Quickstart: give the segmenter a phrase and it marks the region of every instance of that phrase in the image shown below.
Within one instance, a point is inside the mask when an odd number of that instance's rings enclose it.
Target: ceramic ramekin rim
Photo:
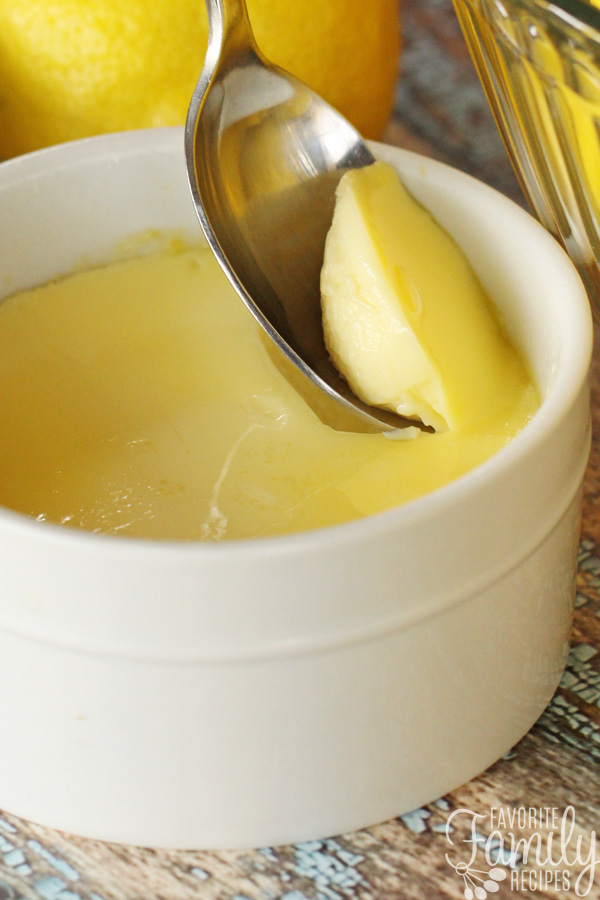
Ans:
[[[295,533],[212,543],[192,541],[159,540],[97,534],[46,522],[38,522],[25,514],[0,507],[0,528],[28,532],[39,541],[72,545],[105,556],[143,556],[149,552],[175,558],[195,554],[204,559],[263,557],[294,556],[316,550],[326,537],[328,545],[352,544],[380,534],[412,527],[417,523],[453,506],[489,485],[502,479],[526,457],[541,451],[576,402],[588,379],[592,348],[592,318],[585,290],[574,267],[563,250],[536,220],[515,203],[486,184],[448,165],[400,148],[374,143],[375,150],[379,148],[441,177],[448,174],[482,193],[488,200],[507,205],[530,232],[532,239],[547,243],[547,252],[553,256],[565,289],[571,297],[568,322],[572,338],[562,369],[537,412],[518,435],[491,457],[450,483],[397,507],[345,523]],[[39,162],[45,163],[46,173],[97,158],[116,161],[126,155],[172,151],[178,138],[183,146],[183,127],[174,126],[117,133],[88,138],[43,149],[0,163],[0,187],[21,180],[40,177]]]

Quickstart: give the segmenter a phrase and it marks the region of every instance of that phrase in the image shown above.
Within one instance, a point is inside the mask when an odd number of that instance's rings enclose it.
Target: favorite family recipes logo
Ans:
[[[467,808],[455,809],[446,822],[445,834],[451,848],[444,858],[461,880],[465,900],[485,900],[493,897],[503,883],[515,892],[553,891],[562,894],[572,892],[575,897],[587,897],[592,889],[600,859],[596,854],[596,832],[578,828],[574,806],[568,806],[564,811],[554,807],[513,807],[491,808],[489,815],[477,813]]]

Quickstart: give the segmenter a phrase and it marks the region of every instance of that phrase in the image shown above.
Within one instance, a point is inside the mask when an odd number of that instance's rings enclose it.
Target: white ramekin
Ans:
[[[25,818],[100,839],[146,845],[210,848],[267,845],[321,837],[385,820],[441,795],[481,772],[514,744],[540,715],[556,687],[566,660],[573,603],[582,478],[588,453],[591,320],[582,284],[562,250],[531,217],[502,196],[461,173],[407,152],[379,145],[374,150],[397,167],[411,190],[458,240],[505,317],[510,333],[529,358],[544,397],[540,410],[520,435],[485,464],[437,492],[368,519],[299,535],[208,545],[101,537],[40,523],[12,511],[0,510],[0,683],[0,807]],[[121,134],[69,144],[0,165],[0,290],[3,296],[108,256],[120,240],[145,229],[176,229],[200,237],[185,180],[182,130],[173,129]]]

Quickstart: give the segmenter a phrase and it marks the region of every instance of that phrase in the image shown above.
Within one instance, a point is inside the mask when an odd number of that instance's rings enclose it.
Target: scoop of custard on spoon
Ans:
[[[320,279],[326,237],[332,222],[337,186],[345,172],[373,164],[374,157],[356,130],[338,113],[301,82],[266,60],[254,41],[244,0],[206,0],[209,22],[209,38],[204,67],[191,100],[185,130],[185,145],[188,176],[196,210],[209,246],[241,299],[286,357],[332,401],[344,408],[353,430],[380,432],[414,424],[390,411],[372,406],[358,398],[333,364],[324,341],[320,291]]]

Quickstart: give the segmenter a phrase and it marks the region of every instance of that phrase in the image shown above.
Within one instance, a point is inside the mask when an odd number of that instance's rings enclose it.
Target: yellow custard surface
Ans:
[[[335,364],[357,395],[371,405],[386,407],[406,417],[416,418],[440,432],[477,422],[518,392],[523,376],[522,363],[504,334],[489,300],[462,251],[426,208],[420,205],[405,188],[393,167],[380,160],[372,165],[346,172],[338,185],[333,221],[327,237],[321,279],[321,297],[325,343]]]
[[[491,456],[520,430],[538,407],[538,394],[522,362],[520,379],[487,416],[458,429],[401,441],[374,434],[343,433],[325,424],[294,386],[295,377],[288,372],[205,248],[184,248],[174,243],[170,249],[73,274],[59,281],[12,297],[0,303],[0,503],[45,521],[107,534],[158,539],[201,540],[239,539],[301,531],[363,517],[411,500],[451,481]]]

